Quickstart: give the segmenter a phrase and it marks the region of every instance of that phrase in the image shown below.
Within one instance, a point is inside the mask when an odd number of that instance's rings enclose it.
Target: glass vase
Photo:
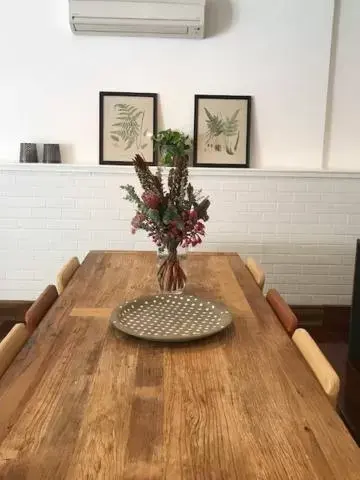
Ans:
[[[186,286],[187,276],[186,271],[187,249],[179,246],[174,248],[166,248],[158,251],[157,272],[157,277],[161,293],[181,294]]]
[[[173,167],[174,165],[174,154],[171,153],[171,146],[170,148],[166,145],[164,145],[160,147],[160,160],[161,158],[160,164],[165,167]]]

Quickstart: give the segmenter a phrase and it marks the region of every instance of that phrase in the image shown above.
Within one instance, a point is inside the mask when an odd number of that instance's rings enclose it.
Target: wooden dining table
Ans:
[[[140,296],[157,293],[155,254],[146,252],[91,251],[70,282],[0,381],[0,479],[121,479],[195,479],[212,480],[245,479],[360,480],[360,457],[359,450],[296,347],[281,326],[238,254],[189,254],[187,267],[188,277],[187,292],[209,300],[221,301],[232,314],[233,324],[220,333],[206,339],[177,344],[155,343],[116,333],[109,322],[109,316],[117,305]]]

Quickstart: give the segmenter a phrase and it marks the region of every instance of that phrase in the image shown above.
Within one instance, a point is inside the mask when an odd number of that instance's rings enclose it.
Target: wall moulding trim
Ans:
[[[337,178],[360,179],[360,171],[324,170],[295,170],[273,169],[243,169],[190,167],[189,169],[191,176],[196,177],[210,176],[221,177],[280,177],[303,178]],[[134,172],[132,166],[109,166],[77,165],[65,164],[59,165],[37,164],[0,164],[0,175],[5,173],[18,172],[31,174],[32,173],[39,174],[40,173],[71,174],[108,175],[132,175]]]

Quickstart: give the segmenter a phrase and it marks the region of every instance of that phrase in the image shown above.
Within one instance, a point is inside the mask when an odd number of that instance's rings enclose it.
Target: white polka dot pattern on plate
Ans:
[[[146,297],[142,297],[118,307],[114,312],[111,318],[111,322],[117,329],[134,336],[146,339],[162,341],[188,341],[206,337],[222,330],[231,323],[231,316],[224,306],[189,295],[176,295],[167,294]]]

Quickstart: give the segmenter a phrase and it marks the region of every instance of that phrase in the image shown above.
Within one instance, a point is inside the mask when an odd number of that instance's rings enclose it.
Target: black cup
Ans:
[[[61,163],[61,157],[60,148],[59,144],[46,144],[44,145],[43,156],[43,163],[46,163],[57,164]]]
[[[39,159],[38,161],[37,147],[35,143],[21,143],[20,146],[20,158],[19,156],[20,163],[38,163]]]

